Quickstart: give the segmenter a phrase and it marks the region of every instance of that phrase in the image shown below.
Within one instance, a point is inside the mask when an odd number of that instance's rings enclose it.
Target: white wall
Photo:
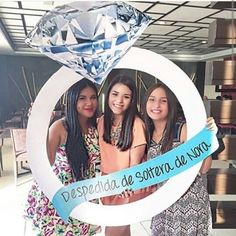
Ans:
[[[219,96],[222,94],[219,92],[215,92],[215,85],[205,85],[204,92],[204,96],[207,96],[209,100],[210,99],[214,99],[217,97],[215,96]]]

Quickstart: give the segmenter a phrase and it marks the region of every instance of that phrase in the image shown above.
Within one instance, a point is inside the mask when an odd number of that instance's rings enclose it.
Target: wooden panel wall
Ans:
[[[210,103],[210,108],[211,114],[214,118],[217,123],[232,124],[236,124],[236,100],[225,100],[221,101],[217,100],[211,100]]]

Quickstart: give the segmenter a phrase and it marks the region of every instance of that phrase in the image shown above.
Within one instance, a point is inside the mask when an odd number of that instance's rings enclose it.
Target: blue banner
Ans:
[[[214,131],[211,131],[205,128],[203,130],[185,143],[184,143],[170,151],[158,157],[143,163],[111,174],[76,182],[67,186],[65,186],[59,190],[57,192],[53,198],[52,202],[56,210],[63,220],[67,221],[71,212],[77,205],[90,200],[122,193],[124,190],[129,189],[136,190],[157,184],[158,183],[168,179],[188,169],[203,160],[215,151],[218,147],[218,142]]]

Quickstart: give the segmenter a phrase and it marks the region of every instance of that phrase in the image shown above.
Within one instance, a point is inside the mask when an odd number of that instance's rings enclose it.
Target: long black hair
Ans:
[[[90,87],[94,90],[97,96],[97,89],[93,82],[89,80],[84,78],[79,81],[69,88],[67,92],[67,99],[65,115],[65,120],[67,128],[68,135],[67,136],[66,147],[66,152],[68,159],[68,161],[71,166],[73,173],[77,180],[83,179],[83,174],[88,168],[88,154],[85,145],[81,129],[79,122],[79,114],[77,111],[77,104],[78,98],[82,90],[88,87]],[[90,125],[96,127],[97,112],[95,112],[92,118],[89,119]]]
[[[148,145],[149,148],[152,138],[154,130],[154,124],[151,118],[148,116],[146,108],[147,103],[148,99],[153,91],[158,88],[163,88],[165,91],[167,97],[168,105],[168,112],[167,121],[165,129],[165,133],[164,138],[162,143],[161,152],[164,153],[172,149],[173,142],[175,130],[175,126],[177,119],[177,100],[175,96],[169,88],[165,85],[161,83],[158,83],[153,85],[147,90],[144,102],[143,109],[144,120],[146,128],[146,137]]]
[[[133,126],[135,118],[138,114],[137,103],[137,93],[135,83],[133,79],[125,75],[119,74],[116,77],[112,78],[112,80],[108,87],[108,88],[105,99],[104,121],[104,133],[103,137],[105,142],[110,143],[111,143],[111,131],[112,125],[113,113],[109,106],[109,97],[112,87],[117,84],[122,84],[128,87],[131,91],[132,92],[130,105],[129,106],[127,110],[125,111],[124,116],[122,121],[121,132],[119,138],[119,139],[116,145],[121,151],[125,151],[129,149],[131,147],[133,139]]]

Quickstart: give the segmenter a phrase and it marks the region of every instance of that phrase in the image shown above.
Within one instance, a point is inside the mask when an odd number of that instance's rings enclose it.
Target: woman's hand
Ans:
[[[211,167],[212,161],[212,160],[211,156],[210,156],[206,158],[203,162],[199,172],[201,173],[199,174],[206,174]],[[211,131],[212,131],[216,134],[218,130],[217,126],[213,117],[208,117],[207,119],[207,123],[206,127]]]
[[[218,128],[213,117],[208,117],[207,120],[207,125],[206,125],[207,127],[210,131],[214,131],[215,133],[216,134],[218,130]]]
[[[120,194],[119,193],[119,197],[124,198],[128,198],[134,195],[134,191],[128,189],[124,191]]]

